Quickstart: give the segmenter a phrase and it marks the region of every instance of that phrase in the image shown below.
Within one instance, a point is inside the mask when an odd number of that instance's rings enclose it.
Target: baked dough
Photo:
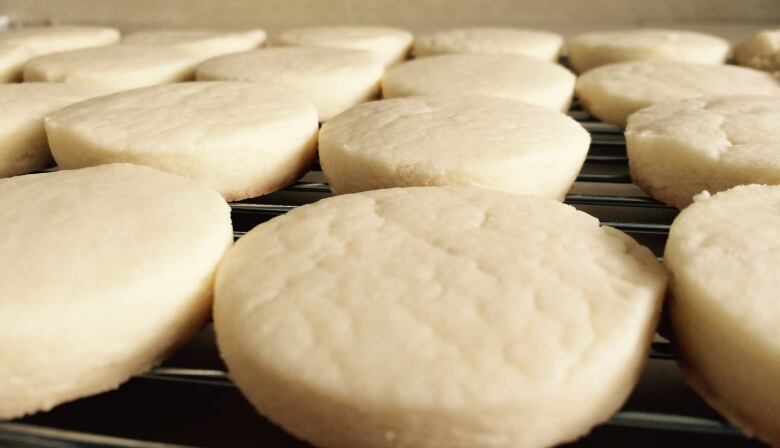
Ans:
[[[734,50],[734,58],[737,64],[771,72],[780,71],[780,29],[775,30],[767,30],[759,32],[750,39],[737,46]]]
[[[104,94],[102,90],[88,87],[66,84],[37,83],[0,84],[0,177],[5,177],[23,174],[52,165],[53,161],[48,145],[43,123],[44,117],[48,114],[71,104]]]
[[[202,59],[182,50],[165,46],[118,45],[110,47],[72,51],[34,58],[24,66],[24,81],[64,82],[97,87],[117,91],[152,85],[192,80],[196,66]]]
[[[656,29],[637,29],[633,30],[603,31],[583,34],[575,37],[567,42],[568,63],[576,72],[581,73],[602,65],[623,62],[641,60],[672,61],[701,64],[723,64],[730,53],[730,44],[725,40],[711,35],[688,31]]]
[[[22,80],[22,67],[26,61],[37,56],[53,53],[91,47],[110,45],[119,41],[120,33],[116,29],[103,27],[77,26],[61,26],[31,27],[0,31],[0,82],[9,82]]]
[[[218,57],[205,62],[197,67],[197,80],[223,80],[246,81],[277,85],[294,91],[306,97],[316,106],[321,123],[353,106],[376,97],[379,92],[379,82],[384,70],[383,63],[368,51],[336,48],[287,47],[257,50]]]
[[[275,35],[272,40],[273,45],[284,46],[328,47],[359,49],[371,52],[389,66],[407,60],[414,36],[408,31],[396,28],[373,26],[317,26],[291,29]]]
[[[711,196],[703,194],[674,221],[665,252],[665,263],[670,272],[671,284],[670,313],[675,335],[679,362],[692,385],[711,405],[748,434],[756,436],[773,446],[780,446],[780,425],[777,418],[780,413],[780,342],[776,325],[780,318],[780,303],[778,299],[780,284],[780,186],[751,186],[739,187]]]
[[[496,53],[517,54],[555,63],[559,57],[563,43],[563,38],[558,34],[547,32],[514,28],[494,27],[474,27],[444,30],[426,34],[419,35],[415,38],[413,50],[415,57],[422,57],[442,54],[457,53]]]
[[[47,409],[64,402],[113,389],[129,378],[159,363],[177,345],[200,328],[209,314],[214,274],[222,255],[233,242],[229,207],[216,192],[198,183],[141,166],[117,164],[85,169],[23,176],[0,180],[0,209],[9,212],[0,214],[0,340],[0,421]]]
[[[282,89],[250,83],[215,82],[211,83],[185,83],[138,89],[91,100],[64,109],[49,116],[45,124],[53,156],[61,168],[68,169],[120,161],[147,165],[207,183],[229,200],[238,200],[272,192],[290,183],[307,171],[316,153],[317,121],[315,108],[303,97]]]
[[[639,61],[607,65],[588,71],[577,79],[576,92],[583,106],[593,115],[604,122],[623,127],[629,115],[643,108],[662,102],[716,95],[780,95],[780,82],[768,73],[747,68],[728,65],[708,65],[651,61]]]
[[[682,208],[690,204],[694,195],[706,190],[712,193],[725,190],[738,185],[755,183],[780,184],[780,98],[768,96],[727,96],[685,100],[658,104],[631,115],[626,131],[627,150],[631,175],[634,182],[655,198],[669,204]]]
[[[568,110],[574,88],[575,76],[562,66],[518,55],[472,53],[443,55],[415,60],[388,69],[382,81],[382,90],[385,98],[403,97],[433,94],[483,95],[503,97],[522,101],[560,111]]]
[[[124,36],[122,42],[125,44],[159,46],[171,46],[188,52],[203,59],[214,57],[230,53],[245,51],[261,46],[266,38],[266,31],[259,29],[255,29],[240,31],[192,30],[169,30],[147,30],[134,32]]]
[[[646,359],[665,287],[665,273],[651,253],[621,232],[600,226],[596,219],[554,200],[468,187],[429,187],[379,190],[330,198],[302,207],[253,229],[229,252],[219,270],[215,292],[215,326],[218,344],[233,381],[261,413],[299,437],[321,447],[362,448],[397,446],[425,448],[546,447],[577,438],[618,409],[629,394]]]
[[[563,200],[581,168],[587,154],[590,141],[589,133],[574,120],[559,112],[508,99],[482,96],[433,96],[393,99],[368,103],[355,107],[324,124],[320,134],[319,147],[320,163],[333,193],[347,193],[391,187],[440,185],[470,185],[512,192],[537,195]]]

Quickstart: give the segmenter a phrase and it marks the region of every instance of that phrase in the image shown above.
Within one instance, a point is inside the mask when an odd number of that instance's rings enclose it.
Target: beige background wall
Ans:
[[[760,27],[780,27],[780,0],[488,0],[177,0],[0,0],[0,12],[19,22],[52,22],[110,24],[125,29],[155,26],[182,27],[209,27],[226,28],[260,26],[273,31],[293,26],[316,23],[323,24],[359,23],[396,25],[418,31],[460,25],[515,25],[549,29],[568,34],[590,29],[642,26],[659,26],[714,30],[736,40]]]

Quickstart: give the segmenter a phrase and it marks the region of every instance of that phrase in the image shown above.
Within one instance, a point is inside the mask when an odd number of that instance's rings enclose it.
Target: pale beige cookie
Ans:
[[[292,182],[308,170],[316,154],[317,116],[313,105],[301,96],[280,88],[249,83],[213,82],[209,83],[185,83],[137,89],[87,101],[64,109],[49,116],[45,124],[53,156],[61,168],[69,169],[120,161],[147,165],[204,182],[218,191],[228,200],[237,200],[272,192]]]
[[[53,160],[49,148],[44,128],[44,116],[64,107],[106,93],[99,89],[68,84],[50,83],[15,83],[0,85],[0,178],[27,173],[53,165]]]
[[[415,38],[413,49],[415,57],[421,57],[453,53],[494,53],[517,54],[555,63],[559,57],[563,43],[563,38],[558,34],[533,30],[504,27],[474,27],[443,30],[431,33],[419,35]]]
[[[588,132],[572,119],[559,112],[508,99],[482,96],[432,96],[393,99],[373,102],[355,107],[324,124],[320,132],[319,147],[320,163],[333,193],[347,193],[400,186],[470,185],[512,192],[537,195],[563,200],[577,176],[585,159],[590,141]]]
[[[113,90],[117,91],[160,84],[179,82],[193,79],[195,67],[202,59],[180,49],[163,46],[127,45],[118,45],[110,47],[72,51],[34,58],[24,66],[24,81],[64,82]]]
[[[57,25],[59,26],[35,27],[20,28],[0,31],[0,82],[8,82],[21,80],[24,63],[35,57],[48,54],[91,47],[99,47],[113,44],[119,41],[120,33],[116,29],[104,27]]]
[[[169,46],[183,50],[201,58],[205,59],[226,54],[250,50],[262,45],[266,39],[266,31],[259,29],[237,31],[199,30],[187,29],[182,30],[176,29],[163,29],[161,30],[144,30],[131,33],[123,37],[122,42],[125,44],[157,46]]]
[[[205,324],[210,311],[214,272],[226,249],[233,243],[229,207],[217,193],[202,184],[145,167],[125,164],[116,164],[85,169],[23,176],[0,180],[0,209],[11,213],[0,213],[0,347],[0,421],[48,409],[67,401],[113,389],[131,377],[143,372],[161,361],[179,344]]]
[[[569,65],[579,74],[601,65],[638,60],[672,61],[701,64],[723,64],[730,53],[730,44],[724,39],[703,33],[678,30],[652,29],[636,29],[632,30],[604,31],[581,34],[569,40],[566,45]]]
[[[316,26],[291,29],[282,32],[272,37],[272,44],[278,46],[332,47],[357,49],[369,51],[379,58],[387,65],[394,65],[407,59],[413,40],[413,35],[408,31],[396,28],[377,26]]]
[[[747,68],[728,65],[709,65],[651,61],[641,61],[606,65],[589,71],[577,78],[576,92],[584,108],[601,121],[623,127],[631,114],[641,109],[661,102],[717,95],[780,95],[780,82],[770,74]]]
[[[670,312],[680,364],[692,385],[713,407],[746,432],[774,446],[780,445],[780,379],[780,340],[777,323],[780,319],[780,249],[780,186],[752,186],[739,187],[711,196],[702,193],[694,204],[682,211],[672,225],[664,260],[670,274],[671,285]]]
[[[405,97],[433,94],[472,95],[482,95],[503,97],[522,101],[560,111],[568,110],[574,88],[575,76],[560,65],[542,61],[519,55],[470,53],[472,54],[453,54],[424,58],[404,63],[388,69],[382,81],[382,91],[385,98]]]
[[[378,190],[330,198],[302,207],[252,229],[227,255],[218,273],[215,294],[215,325],[218,345],[234,382],[260,412],[293,434],[320,447],[369,448],[392,446],[426,448],[547,447],[575,439],[612,415],[627,398],[646,359],[665,290],[665,273],[650,251],[617,230],[600,226],[596,219],[554,200],[469,187],[429,187]]]
[[[737,64],[771,72],[780,71],[780,29],[761,31],[748,40],[735,47],[734,52],[734,58]]]
[[[682,208],[691,203],[693,196],[705,190],[714,193],[739,185],[757,183],[780,185],[780,97],[762,96],[727,96],[685,100],[663,103],[644,109],[630,116],[626,130],[627,151],[632,180],[655,198],[669,204]]]
[[[250,51],[211,59],[198,66],[196,79],[205,81],[220,80],[249,81],[267,85],[271,84],[286,88],[305,96],[316,106],[321,123],[355,105],[375,98],[379,92],[379,83],[384,70],[383,62],[367,51],[337,48],[286,47]]]

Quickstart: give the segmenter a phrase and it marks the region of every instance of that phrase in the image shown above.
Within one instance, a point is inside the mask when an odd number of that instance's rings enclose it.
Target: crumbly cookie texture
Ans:
[[[780,184],[780,129],[776,126],[780,119],[780,99],[772,96],[725,96],[666,102],[642,110],[630,116],[626,130],[627,151],[632,180],[655,198],[668,204],[683,208],[692,202],[694,195],[706,190],[713,193],[744,184]]]
[[[617,410],[630,392],[645,361],[665,290],[665,273],[650,251],[619,231],[600,226],[596,219],[554,200],[468,187],[422,187],[379,190],[333,197],[297,209],[252,229],[227,255],[218,273],[215,300],[215,326],[219,347],[234,381],[259,411],[295,435],[322,447],[547,447],[580,437]]]
[[[780,317],[780,304],[777,300],[780,280],[780,186],[739,186],[717,194],[703,193],[697,197],[694,204],[682,211],[672,225],[663,260],[670,274],[671,293],[669,308],[680,363],[691,385],[716,409],[747,433],[775,446],[780,445],[780,427],[776,418],[780,411],[780,395],[776,393],[780,371],[780,342],[776,325]]]

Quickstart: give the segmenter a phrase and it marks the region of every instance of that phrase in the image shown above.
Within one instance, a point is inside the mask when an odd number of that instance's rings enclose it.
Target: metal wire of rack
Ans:
[[[52,411],[12,422],[0,422],[0,447],[41,447],[72,448],[114,447],[167,448],[178,446],[247,446],[308,447],[255,415],[238,394],[216,354],[212,333],[208,329],[199,339],[163,365],[133,379],[118,391],[64,405]],[[586,162],[565,202],[598,217],[602,223],[623,230],[661,256],[670,225],[677,211],[646,196],[629,182],[624,138],[620,129],[597,122],[575,103],[569,113],[591,133],[592,142]],[[726,423],[699,401],[693,393],[686,389],[681,393],[684,399],[697,401],[691,414],[677,413],[655,407],[631,406],[633,396],[627,406],[589,436],[570,446],[612,446],[609,429],[638,430],[643,432],[630,434],[631,446],[657,446],[661,440],[676,444],[695,435],[716,436],[706,440],[707,446],[760,446]],[[302,205],[328,196],[330,192],[319,169],[317,166],[301,180],[277,193],[231,204],[235,238],[239,238],[254,226]],[[188,396],[175,395],[167,401],[179,399],[182,403],[165,403],[162,416],[178,430],[162,429],[159,424],[143,420],[146,414],[159,415],[151,410],[177,385],[197,390],[198,394],[210,396],[224,391],[234,397],[227,407],[216,406],[217,414],[202,415],[206,411],[200,410],[194,415],[186,409]],[[659,339],[652,346],[649,363],[663,363],[668,368],[675,358],[673,347],[665,340]],[[227,430],[210,432],[196,429],[210,418],[225,419]],[[111,424],[116,419],[125,420],[125,424]],[[180,413],[180,418],[170,417],[171,412]],[[117,399],[124,389],[133,389]],[[138,426],[151,425],[149,432]],[[163,440],[167,442],[150,442],[144,440]],[[243,422],[234,426],[233,419]],[[97,426],[90,423],[97,418]]]

